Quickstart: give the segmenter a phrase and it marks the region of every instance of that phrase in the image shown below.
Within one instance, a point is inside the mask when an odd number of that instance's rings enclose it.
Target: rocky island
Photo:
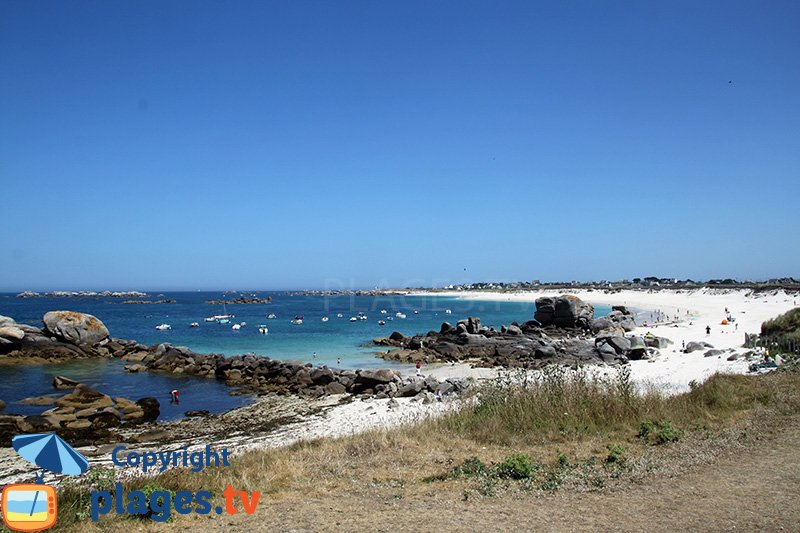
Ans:
[[[214,299],[205,301],[206,304],[217,305],[229,304],[246,305],[258,305],[269,304],[273,301],[271,297],[262,298],[256,297],[246,297],[242,296],[242,297],[227,299]]]

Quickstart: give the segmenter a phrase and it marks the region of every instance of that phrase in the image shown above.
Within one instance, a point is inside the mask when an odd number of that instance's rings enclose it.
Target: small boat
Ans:
[[[192,322],[190,325],[190,327],[195,328],[195,327],[199,327],[199,323],[195,322]]]
[[[275,313],[271,313],[265,318],[270,319],[276,319],[277,317]]]
[[[260,334],[267,335],[269,330],[268,330],[267,326],[262,324],[262,325],[259,326],[258,330]]]
[[[381,311],[380,309],[380,314],[387,314],[387,310],[383,309]]]
[[[302,324],[303,322],[304,316],[300,315],[297,315],[291,322],[292,324],[297,325]]]
[[[233,314],[228,314],[227,311],[226,305],[223,301],[223,314],[213,316],[213,319],[219,323],[224,324],[229,323],[230,319],[235,317]]]
[[[240,321],[240,326],[244,327],[245,325],[246,327],[246,322],[242,321],[241,323]]]
[[[378,323],[379,326],[383,326],[385,325],[385,321],[383,320],[379,320]]]
[[[217,320],[216,317],[207,317],[203,320],[206,322],[215,322]]]
[[[349,320],[350,322],[354,322],[358,321],[358,318],[354,316],[352,318],[351,316]]]
[[[239,324],[234,324],[232,327],[233,330],[237,331],[241,329],[241,325]]]
[[[343,318],[343,314],[341,313],[337,313],[337,318]]]
[[[398,318],[403,319],[407,318],[406,317],[405,313],[399,312],[394,315]]]
[[[158,325],[157,325],[155,329],[160,330],[158,331],[171,330],[171,326],[169,324],[163,323]]]
[[[360,315],[359,317],[359,321],[360,320],[364,321],[368,319],[369,318],[365,315]]]
[[[321,319],[322,322],[328,322],[329,318],[327,316],[323,316]]]
[[[388,321],[393,321],[393,317],[390,316],[385,319]]]
[[[445,312],[447,314],[452,314],[452,310],[450,309],[446,309]]]
[[[415,309],[414,314],[419,314],[419,312],[420,311],[416,310]]]

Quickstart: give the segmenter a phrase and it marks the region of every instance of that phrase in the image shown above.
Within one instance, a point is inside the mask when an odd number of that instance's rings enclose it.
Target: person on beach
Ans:
[[[710,325],[709,327],[707,324],[706,328],[706,332],[707,336],[710,335],[711,331]]]
[[[416,375],[419,376],[421,375],[421,362],[419,361],[417,361],[416,366]]]
[[[313,352],[313,359],[316,359],[317,355],[317,353],[315,352]]]

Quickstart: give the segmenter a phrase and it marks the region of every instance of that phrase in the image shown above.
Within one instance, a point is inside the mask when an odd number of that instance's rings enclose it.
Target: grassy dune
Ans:
[[[175,469],[157,477],[126,482],[126,489],[211,490],[217,499],[229,483],[239,490],[260,491],[271,501],[333,496],[398,490],[407,495],[432,489],[440,493],[456,492],[464,499],[491,497],[502,492],[600,491],[659,471],[674,472],[709,459],[725,448],[759,439],[765,423],[800,414],[800,372],[776,372],[762,376],[715,375],[685,394],[670,397],[655,389],[637,390],[625,372],[609,377],[552,367],[535,380],[521,374],[500,379],[482,390],[477,400],[458,411],[394,430],[375,430],[354,436],[302,442],[286,448],[250,452],[234,459],[230,468],[210,468],[199,474]],[[60,490],[59,530],[121,529],[156,526],[152,522],[109,515],[96,524],[88,521],[88,490],[84,485]],[[98,488],[113,483],[102,471],[87,478]],[[191,519],[177,516],[169,523],[177,526]]]

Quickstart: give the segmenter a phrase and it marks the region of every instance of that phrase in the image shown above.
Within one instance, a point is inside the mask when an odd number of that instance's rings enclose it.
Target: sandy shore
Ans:
[[[703,341],[710,343],[717,349],[745,352],[743,346],[745,333],[758,333],[762,322],[796,307],[800,297],[781,291],[755,293],[750,290],[721,290],[705,288],[692,291],[662,290],[658,291],[634,290],[607,292],[600,290],[581,290],[529,291],[508,293],[492,292],[448,292],[424,293],[430,296],[444,296],[472,300],[534,302],[538,297],[571,294],[595,305],[624,305],[637,310],[637,328],[632,334],[644,335],[648,332],[673,340],[673,345],[661,351],[661,356],[652,360],[631,362],[632,377],[638,382],[654,384],[672,392],[688,391],[688,383],[693,380],[702,381],[717,372],[746,373],[750,363],[744,360],[727,361],[728,352],[723,356],[704,357],[704,350],[686,354],[681,352],[682,342]],[[487,369],[469,369],[467,365],[433,368],[431,372],[439,378],[454,375],[472,375],[476,377],[487,377]],[[722,320],[726,318],[726,308],[735,320],[732,324],[722,325]],[[662,322],[651,322],[658,312],[667,316]],[[706,335],[706,326],[711,326],[711,333]]]

